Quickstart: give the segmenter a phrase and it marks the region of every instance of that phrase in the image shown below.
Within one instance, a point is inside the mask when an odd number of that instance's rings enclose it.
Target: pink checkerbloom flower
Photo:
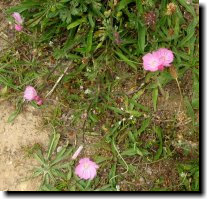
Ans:
[[[88,180],[93,180],[91,179],[95,178],[96,174],[97,174],[97,170],[99,167],[96,163],[92,161],[88,158],[84,158],[79,161],[79,165],[77,166],[75,170],[75,174],[81,178],[81,179]]]
[[[155,53],[159,58],[163,66],[169,67],[173,61],[174,57],[173,53],[172,51],[165,48],[160,48],[160,49],[155,52]]]
[[[160,49],[154,52],[150,53],[148,53],[142,57],[143,61],[143,65],[145,70],[151,71],[153,72],[159,70],[163,71],[164,67],[169,67],[173,61],[174,57],[173,53],[172,51],[165,48],[160,48]]]
[[[36,101],[36,102],[38,105],[42,105],[43,104],[43,100],[39,97],[41,96],[38,96],[36,91],[34,87],[30,86],[27,86],[24,92],[24,100],[31,101],[33,100]]]
[[[43,104],[43,100],[41,99],[35,103],[37,103],[37,105],[42,105]]]
[[[22,25],[24,20],[23,19],[19,13],[18,12],[14,12],[12,15],[15,20],[15,26],[14,27],[16,31],[21,32],[23,30],[23,26]]]
[[[146,54],[145,56],[143,56],[142,60],[143,58],[143,65],[145,70],[152,71],[152,72],[157,71],[162,64],[158,56],[158,55],[151,53]]]
[[[43,104],[43,100],[39,97],[41,96],[39,96],[38,95],[34,97],[34,99],[38,105],[42,105]]]
[[[14,12],[12,15],[15,20],[16,24],[21,25],[23,24],[23,19],[19,13],[18,12]]]
[[[24,99],[30,101],[35,100],[36,96],[37,98],[37,93],[34,87],[30,86],[27,86],[24,93]]]
[[[21,32],[23,28],[21,25],[19,25],[15,24],[15,30],[19,32]]]

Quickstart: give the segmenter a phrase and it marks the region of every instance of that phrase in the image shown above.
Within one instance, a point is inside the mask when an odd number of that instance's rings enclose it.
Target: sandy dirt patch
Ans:
[[[6,103],[0,103],[0,162],[0,191],[33,191],[38,190],[40,183],[40,178],[30,179],[29,178],[31,175],[33,167],[38,164],[36,160],[31,157],[26,157],[26,152],[24,148],[32,146],[37,143],[41,146],[46,148],[49,141],[48,137],[50,133],[45,130],[40,128],[40,120],[41,122],[39,111],[34,111],[37,110],[29,106],[25,107],[24,112],[18,115],[18,116],[13,123],[7,123],[8,118],[14,110],[16,108],[12,107],[8,102]]]

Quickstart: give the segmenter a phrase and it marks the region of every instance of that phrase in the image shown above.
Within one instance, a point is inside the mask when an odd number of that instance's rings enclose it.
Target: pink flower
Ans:
[[[172,63],[174,58],[173,52],[172,51],[165,48],[161,48],[154,53],[155,54],[156,54],[160,60],[162,64],[162,65],[167,67],[171,65],[170,63]]]
[[[42,105],[43,104],[43,100],[39,97],[41,96],[35,96],[34,99],[38,105]]]
[[[73,154],[72,158],[73,160],[76,159],[82,150],[83,149],[83,145],[79,146],[79,147],[75,153]]]
[[[18,25],[22,25],[23,24],[23,20],[21,16],[18,12],[14,12],[12,15]]]
[[[23,19],[19,13],[18,12],[14,12],[12,15],[15,20],[15,30],[19,32],[22,31],[23,27],[22,25],[23,23]]]
[[[34,100],[37,95],[37,93],[35,89],[31,86],[27,86],[24,93],[24,99],[30,101]]]
[[[88,179],[92,180],[96,175],[97,173],[96,171],[99,167],[96,163],[92,161],[88,158],[84,158],[79,161],[79,165],[77,166],[75,170],[75,174],[81,178],[82,179],[88,180]]]
[[[20,32],[21,30],[22,32],[23,27],[20,25],[15,24],[15,30]]]
[[[172,51],[165,48],[160,48],[160,49],[152,53],[148,53],[144,56],[142,57],[143,61],[143,65],[145,70],[151,71],[155,71],[159,70],[161,71],[165,68],[163,67],[167,67],[171,65],[171,62],[173,62],[174,56]]]
[[[43,104],[43,100],[41,99],[35,103],[39,104],[37,105],[42,105]]]
[[[162,64],[157,54],[153,53],[150,53],[146,54],[146,55],[142,57],[143,61],[143,65],[145,70],[152,71],[152,72],[157,71]]]
[[[35,100],[38,105],[42,105],[43,104],[43,100],[39,97],[41,96],[38,96],[36,91],[34,87],[30,86],[27,86],[24,93],[24,99],[30,101]]]

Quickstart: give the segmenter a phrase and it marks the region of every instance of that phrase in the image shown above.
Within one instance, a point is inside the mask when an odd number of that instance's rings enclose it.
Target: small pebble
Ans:
[[[61,146],[60,145],[57,149],[57,153],[60,152],[63,147]]]

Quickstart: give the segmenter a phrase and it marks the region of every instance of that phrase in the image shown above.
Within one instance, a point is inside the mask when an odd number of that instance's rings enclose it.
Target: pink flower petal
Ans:
[[[18,25],[22,25],[23,24],[23,20],[21,16],[18,12],[14,12],[12,15]]]
[[[42,105],[43,104],[43,100],[41,99],[35,103],[39,104],[37,105]]]
[[[163,71],[164,70],[164,66],[163,65],[159,65],[161,66],[158,66],[158,70]]]
[[[96,175],[96,169],[94,168],[95,169],[91,169],[90,174],[90,179],[93,179]]]
[[[170,66],[173,61],[174,57],[173,53],[172,51],[165,48],[160,48],[159,50],[154,53],[159,57],[159,58],[162,63],[162,65],[167,67]]]
[[[82,158],[84,159],[80,159],[79,163],[82,164],[83,163],[87,163],[91,160],[88,158]]]
[[[157,71],[159,66],[162,64],[158,56],[159,55],[157,55],[153,53],[150,53],[146,54],[146,55],[142,57],[143,61],[143,65],[145,70],[152,71],[152,72]]]
[[[75,170],[75,174],[81,178],[82,179],[88,180],[89,178],[90,180],[93,179],[96,175],[96,169],[100,167],[96,164],[96,163],[92,161],[88,158],[84,158],[79,161],[79,165],[77,166]]]
[[[19,32],[21,32],[23,28],[21,25],[19,25],[15,24],[15,30]]]
[[[24,99],[30,101],[34,100],[34,99],[37,95],[37,93],[35,89],[31,86],[27,86],[24,92]]]

